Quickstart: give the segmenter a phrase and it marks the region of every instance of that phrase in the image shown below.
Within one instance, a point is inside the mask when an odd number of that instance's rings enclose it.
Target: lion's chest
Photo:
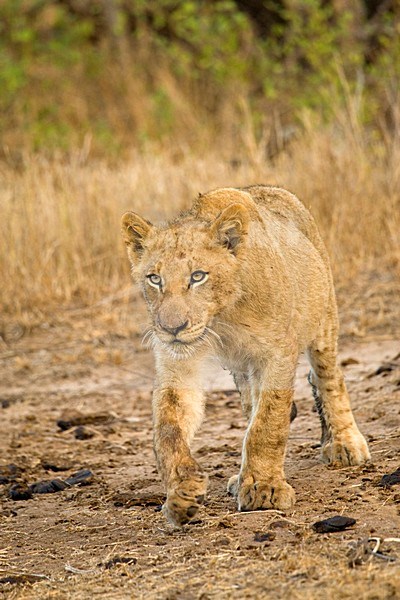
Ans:
[[[266,341],[258,336],[250,330],[240,327],[229,326],[229,327],[221,327],[218,331],[222,344],[218,347],[217,354],[221,363],[225,368],[234,373],[244,372],[248,372],[249,368],[257,362],[260,355],[265,354],[264,349],[265,351]]]

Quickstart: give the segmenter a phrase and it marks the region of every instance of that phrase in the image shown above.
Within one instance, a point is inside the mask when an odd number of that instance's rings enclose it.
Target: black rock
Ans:
[[[138,558],[132,557],[116,556],[114,557],[103,564],[104,568],[109,569],[113,567],[114,566],[121,564],[126,564],[131,565],[136,564]]]
[[[83,469],[75,473],[70,477],[66,479],[65,478],[65,482],[68,486],[77,485],[88,485],[91,481],[93,477],[93,473],[88,469]]]
[[[33,494],[37,494],[54,493],[61,491],[68,487],[68,484],[60,479],[55,479],[53,480],[41,481],[31,485],[30,488]]]
[[[383,476],[378,484],[378,486],[386,488],[391,487],[392,485],[400,483],[400,468],[399,468],[391,474],[387,474]]]
[[[0,467],[0,485],[3,485],[11,482],[16,480],[16,478],[20,475],[21,471],[21,469],[14,464],[9,464],[3,467]]]
[[[93,474],[89,469],[83,469],[64,480],[58,479],[40,481],[28,486],[21,483],[13,485],[10,489],[9,494],[11,499],[16,500],[27,500],[32,498],[33,494],[44,494],[60,492],[74,485],[87,485],[92,482]]]
[[[321,521],[315,522],[312,526],[315,532],[320,533],[328,533],[339,532],[344,530],[352,526],[356,523],[356,520],[353,518],[338,515]]]
[[[79,440],[85,440],[90,439],[94,437],[94,433],[82,425],[77,427],[74,431],[74,437]]]
[[[255,532],[254,541],[258,542],[262,542],[271,541],[275,539],[275,533],[273,532]]]
[[[33,494],[31,489],[25,484],[19,483],[12,486],[9,491],[9,495],[12,500],[17,501],[23,500],[27,500],[31,499]]]

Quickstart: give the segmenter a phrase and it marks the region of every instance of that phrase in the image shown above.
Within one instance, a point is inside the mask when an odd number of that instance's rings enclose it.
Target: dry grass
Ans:
[[[381,141],[372,140],[360,129],[351,117],[339,115],[336,125],[329,128],[305,125],[303,133],[272,161],[266,160],[265,143],[256,142],[250,127],[244,136],[241,149],[228,160],[219,150],[220,144],[200,157],[179,146],[143,153],[133,152],[130,158],[117,166],[90,159],[84,150],[67,159],[63,158],[26,157],[18,170],[4,164],[1,168],[0,276],[1,280],[0,299],[5,318],[36,320],[69,306],[93,306],[106,296],[118,294],[129,287],[129,270],[119,233],[119,216],[127,209],[133,209],[151,219],[162,219],[187,206],[198,192],[222,185],[245,185],[258,182],[278,184],[296,193],[314,214],[331,255],[346,331],[363,335],[375,327],[393,327],[398,313],[395,303],[399,293],[400,169],[400,145],[398,136],[389,136]]]

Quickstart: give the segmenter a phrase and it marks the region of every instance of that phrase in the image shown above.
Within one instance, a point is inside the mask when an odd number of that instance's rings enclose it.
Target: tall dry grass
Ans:
[[[205,149],[202,156],[196,156],[184,148],[176,146],[162,150],[132,153],[129,160],[117,166],[91,159],[84,153],[78,152],[67,160],[63,158],[26,157],[18,171],[3,164],[1,170],[0,264],[2,320],[18,318],[39,320],[73,306],[102,306],[102,299],[123,297],[130,285],[128,264],[119,233],[119,218],[126,209],[132,209],[154,220],[163,219],[188,206],[196,194],[218,186],[269,183],[285,187],[296,193],[311,210],[318,224],[330,254],[346,331],[363,334],[381,325],[387,332],[399,322],[400,206],[400,141],[395,135],[373,143],[367,133],[353,126],[350,119],[344,117],[330,128],[306,125],[301,135],[271,162],[266,158],[265,144],[257,141],[249,128],[238,151],[228,160],[215,150]],[[105,303],[104,310],[110,310],[110,304]]]

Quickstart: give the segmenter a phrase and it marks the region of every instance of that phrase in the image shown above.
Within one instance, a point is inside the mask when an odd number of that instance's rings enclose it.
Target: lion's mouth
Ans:
[[[192,356],[207,344],[206,334],[202,331],[201,333],[188,339],[183,339],[176,337],[170,339],[160,338],[160,340],[167,351],[175,358],[189,358]]]
[[[172,335],[167,333],[163,331],[158,331],[157,335],[164,345],[168,345],[176,348],[183,347],[190,347],[197,344],[205,339],[206,335],[206,328],[192,332],[183,332],[178,335]]]
[[[181,347],[181,349],[190,348],[195,346],[202,342],[203,340],[202,336],[199,336],[191,340],[184,340],[177,338],[173,339],[168,342],[167,343],[174,348],[179,350]]]
[[[222,345],[222,341],[218,334],[209,326],[205,326],[201,330],[200,326],[195,332],[185,332],[187,339],[182,338],[182,332],[179,337],[171,335],[155,327],[152,334],[148,334],[150,339],[150,343],[154,344],[157,340],[170,355],[175,358],[188,358],[205,347],[215,351],[217,345]]]
[[[189,358],[195,354],[198,349],[202,346],[202,342],[199,339],[189,342],[177,339],[175,339],[167,342],[162,340],[162,344],[166,350],[172,357],[176,359],[180,359]]]

